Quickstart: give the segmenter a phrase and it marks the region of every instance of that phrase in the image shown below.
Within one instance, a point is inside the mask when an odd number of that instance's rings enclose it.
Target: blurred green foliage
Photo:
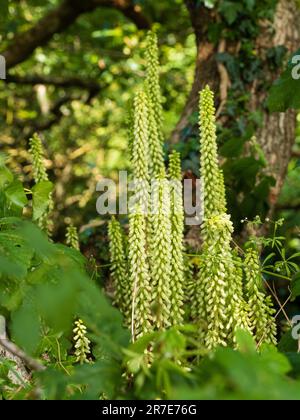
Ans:
[[[22,218],[22,214],[40,213],[51,184],[34,189],[27,150],[28,132],[39,124],[47,122],[52,115],[42,113],[39,92],[30,85],[0,83],[0,146],[9,157],[8,166],[17,177],[5,166],[2,155],[0,165],[0,313],[6,317],[11,339],[33,357],[42,361],[46,369],[33,375],[32,381],[21,386],[11,383],[10,373],[16,369],[15,363],[4,358],[0,359],[0,394],[3,399],[91,399],[107,398],[254,399],[300,399],[300,361],[296,343],[288,331],[277,348],[266,346],[257,354],[250,337],[241,333],[238,337],[239,351],[219,349],[213,354],[206,355],[196,339],[194,327],[190,325],[146,336],[133,344],[129,344],[129,334],[122,326],[121,314],[111,305],[100,284],[97,264],[86,260],[79,252],[48,240],[35,224]],[[91,14],[82,15],[64,34],[56,34],[48,45],[37,49],[27,61],[13,69],[12,74],[21,77],[39,75],[68,78],[73,76],[96,80],[101,89],[90,104],[86,102],[88,93],[78,88],[61,88],[48,85],[43,99],[50,105],[71,95],[71,99],[61,106],[61,121],[43,132],[43,142],[47,152],[50,177],[55,182],[57,209],[56,237],[62,238],[62,225],[71,217],[78,227],[95,219],[95,183],[102,176],[116,177],[117,171],[128,167],[126,112],[133,94],[144,71],[144,58],[140,52],[145,34],[115,10],[100,9]],[[209,40],[216,43],[221,33],[228,41],[241,40],[241,59],[227,53],[218,55],[219,62],[225,64],[233,84],[229,92],[225,113],[229,120],[228,126],[218,129],[230,208],[237,228],[241,227],[241,218],[265,215],[268,209],[267,194],[274,180],[264,174],[265,163],[263,154],[252,137],[262,121],[262,112],[249,113],[247,106],[249,99],[248,84],[260,77],[263,90],[271,86],[262,76],[260,62],[255,52],[255,40],[259,32],[258,21],[273,14],[275,1],[244,0],[240,2],[209,0],[200,0],[208,7],[217,7],[224,19],[210,27]],[[137,1],[155,21],[161,45],[161,81],[164,98],[165,120],[164,129],[167,138],[177,121],[192,83],[196,50],[189,18],[182,0],[157,2]],[[285,259],[300,250],[299,227],[299,200],[300,178],[299,163],[300,133],[279,203],[279,212],[287,219],[277,234],[287,236]],[[5,49],[15,34],[28,29],[49,10],[59,4],[59,0],[42,1],[38,0],[17,1],[1,0],[0,34],[1,50]],[[299,107],[299,96],[290,77],[290,66],[270,92],[269,105],[272,110],[284,110],[289,107]],[[80,366],[75,363],[72,335],[73,320],[83,318],[92,346],[91,363]],[[188,126],[177,146],[183,157],[183,169],[198,170],[198,137]],[[106,261],[105,227],[91,224],[80,234],[84,246],[94,237],[92,254]],[[300,296],[299,273],[295,273],[291,283],[292,296],[295,300],[288,310],[289,314],[298,314],[297,300]],[[285,47],[269,50],[268,64],[276,68],[285,61]],[[279,291],[279,298],[286,298],[286,281]],[[242,155],[246,142],[250,147],[250,155],[246,158]],[[153,360],[150,367],[147,350],[151,342]],[[33,209],[24,209],[28,199],[33,201]],[[236,196],[243,196],[240,206],[236,205]],[[278,266],[279,274],[284,273],[284,266]],[[198,119],[193,115],[191,125]]]
[[[62,34],[56,34],[47,45],[37,49],[29,59],[12,70],[10,74],[23,77],[40,75],[54,79],[76,77],[98,83],[100,90],[90,103],[86,103],[88,92],[72,86],[64,88],[48,84],[43,101],[51,107],[57,101],[72,96],[61,108],[62,119],[42,133],[49,160],[49,171],[58,181],[56,187],[56,199],[61,218],[55,228],[59,229],[65,216],[73,218],[74,223],[85,224],[95,217],[95,186],[98,179],[106,176],[115,177],[118,170],[128,168],[127,137],[127,112],[131,99],[144,71],[144,58],[140,51],[144,46],[144,32],[137,30],[136,26],[117,11],[101,7],[92,13],[84,14]],[[146,13],[154,18],[161,43],[162,82],[165,114],[164,128],[166,136],[171,132],[183,107],[192,82],[196,50],[192,31],[183,1],[176,0],[175,4],[165,1],[160,2],[140,1]],[[28,155],[25,149],[29,131],[54,118],[51,113],[43,114],[41,110],[41,101],[37,88],[31,85],[0,83],[0,123],[2,128],[0,136],[1,147],[12,157],[10,166],[21,178],[32,181],[28,169]],[[32,0],[24,2],[9,1],[9,12],[1,32],[1,50],[5,48],[16,33],[28,29],[49,10],[60,2],[56,0],[46,2]]]

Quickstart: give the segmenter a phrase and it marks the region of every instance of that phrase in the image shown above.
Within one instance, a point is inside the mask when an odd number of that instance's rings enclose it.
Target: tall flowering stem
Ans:
[[[108,227],[110,257],[111,266],[110,267],[114,284],[115,292],[114,300],[117,307],[119,307],[125,318],[125,323],[130,326],[131,316],[131,287],[128,274],[127,258],[126,255],[124,241],[124,233],[119,222],[113,217],[110,221]]]
[[[155,325],[157,329],[165,329],[171,325],[170,319],[171,301],[170,279],[171,269],[171,232],[170,209],[170,196],[169,183],[165,178],[161,178],[152,183],[151,206],[151,235],[149,243],[151,271],[151,275],[154,292],[155,320]]]
[[[162,125],[163,121],[162,114],[162,98],[159,81],[159,68],[158,47],[157,36],[155,32],[149,31],[147,35],[145,56],[146,58],[146,79],[145,83],[146,87],[146,91],[149,98],[149,102],[154,115],[154,119],[156,124],[158,136],[161,143],[163,145]]]
[[[184,272],[183,249],[184,227],[184,214],[183,205],[181,175],[181,169],[180,154],[174,150],[169,158],[169,166],[170,194],[171,206],[170,210],[171,226],[171,256],[170,279],[171,300],[170,317],[171,325],[177,325],[182,323],[184,312],[183,308],[184,294]]]
[[[223,176],[219,169],[218,162],[216,129],[215,116],[214,97],[213,93],[207,85],[200,93],[199,116],[200,138],[200,160],[201,176],[203,184],[203,188],[204,214],[204,218],[207,219],[214,215],[222,214],[226,208],[224,183]]]
[[[67,227],[66,234],[66,242],[68,246],[77,250],[80,250],[79,239],[77,229],[72,225],[71,225]]]
[[[141,213],[139,207],[136,207],[135,211],[130,214],[129,219],[129,267],[131,290],[132,299],[130,308],[131,310],[131,332],[133,341],[140,336],[152,330],[152,310],[153,292],[150,278],[150,274],[146,251],[146,220],[144,214]]]
[[[45,183],[49,180],[45,165],[44,158],[44,152],[41,140],[37,134],[34,134],[30,141],[29,140],[30,147],[29,151],[31,156],[32,162],[32,168],[34,180],[36,185],[38,185],[44,182]],[[50,237],[53,225],[52,219],[48,217],[53,210],[54,204],[52,196],[52,192],[50,192],[48,198],[47,206],[45,211],[40,216],[37,221],[40,228],[48,233]]]
[[[74,342],[75,352],[76,362],[81,363],[79,364],[88,363],[88,361],[89,363],[88,356],[91,352],[90,347],[90,341],[87,337],[87,329],[82,320],[78,319],[79,320],[75,321],[75,326],[73,330],[74,336],[73,338]]]
[[[269,343],[276,344],[276,324],[274,316],[275,312],[270,296],[266,296],[263,285],[263,279],[260,266],[258,250],[256,249],[255,245],[251,244],[246,250],[246,254],[244,267],[246,279],[246,287],[249,305],[251,327],[258,345],[265,343]]]
[[[137,196],[138,205],[140,205],[143,212],[147,214],[149,202],[149,183],[150,179],[149,172],[149,142],[148,119],[148,115],[147,98],[144,92],[140,91],[136,95],[134,99],[133,135],[132,154],[132,162],[134,181],[136,184],[135,192]]]
[[[226,203],[224,178],[218,164],[214,95],[207,85],[200,93],[200,110],[199,115],[200,137],[200,156],[201,176],[203,185],[204,215],[204,221],[202,225],[203,249],[202,261],[199,271],[197,286],[197,292],[198,320],[200,328],[200,336],[207,348],[212,349],[219,345],[227,346],[234,344],[236,328],[242,328],[250,331],[247,312],[247,306],[243,296],[243,281],[239,258],[235,257],[231,246],[233,230],[233,226],[229,216],[226,212]]]

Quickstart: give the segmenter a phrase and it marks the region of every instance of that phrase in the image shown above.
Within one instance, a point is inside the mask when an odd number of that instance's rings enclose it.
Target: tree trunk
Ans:
[[[171,136],[171,142],[175,143],[182,139],[182,130],[188,126],[191,114],[197,111],[199,91],[208,83],[216,93],[217,115],[219,115],[226,101],[226,95],[230,82],[227,72],[223,65],[217,62],[215,55],[219,52],[229,51],[238,56],[239,52],[239,44],[226,46],[224,40],[220,40],[218,45],[214,45],[208,41],[207,31],[210,24],[220,19],[216,12],[199,5],[198,1],[186,0],[186,5],[189,11],[196,38],[197,48],[197,53],[195,75],[193,85],[180,119]],[[272,214],[286,175],[287,167],[291,157],[293,144],[295,140],[296,112],[291,110],[284,113],[276,113],[270,114],[267,109],[261,107],[268,95],[259,80],[254,80],[249,87],[252,95],[249,109],[253,111],[259,109],[263,109],[263,125],[257,132],[257,140],[265,154],[268,166],[267,170],[269,174],[273,175],[276,181],[276,185],[271,191],[269,199],[270,209],[270,214]],[[279,76],[280,70],[276,72],[268,66],[267,52],[271,47],[285,46],[290,54],[299,48],[300,40],[300,11],[293,0],[279,0],[277,5],[274,22],[261,22],[261,30],[255,44],[257,53],[262,60],[265,78],[268,82],[272,82]],[[226,117],[222,122],[226,125]]]

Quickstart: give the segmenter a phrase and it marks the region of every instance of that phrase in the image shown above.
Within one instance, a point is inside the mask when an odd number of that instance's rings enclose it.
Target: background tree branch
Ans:
[[[64,31],[75,22],[78,17],[84,13],[91,12],[100,7],[104,7],[113,8],[119,11],[134,22],[139,29],[145,29],[150,27],[150,22],[147,17],[143,14],[140,6],[135,5],[132,0],[63,0],[61,4],[56,8],[52,10],[37,22],[31,29],[16,35],[12,42],[4,52],[0,53],[5,57],[7,70],[26,60],[34,51],[37,47],[45,45],[52,39],[53,35]]]

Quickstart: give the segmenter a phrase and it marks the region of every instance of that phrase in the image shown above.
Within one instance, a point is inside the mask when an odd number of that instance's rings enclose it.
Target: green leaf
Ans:
[[[31,246],[27,243],[25,238],[18,234],[17,231],[6,231],[0,232],[0,250],[1,258],[0,271],[0,275],[4,275],[10,278],[17,277],[15,278],[20,278],[25,276],[30,265],[33,254],[33,250]]]
[[[237,347],[241,352],[246,353],[255,353],[256,351],[256,345],[252,335],[248,332],[242,329],[238,329],[235,334],[236,338]]]
[[[220,148],[220,154],[225,157],[238,157],[241,153],[243,149],[245,143],[247,139],[245,138],[233,138],[227,141],[226,141],[224,145]]]
[[[298,348],[298,344],[297,340],[293,339],[292,334],[292,330],[290,330],[283,334],[278,344],[278,349],[282,352],[286,353],[287,352],[296,352]]]
[[[36,220],[40,218],[47,211],[49,204],[49,196],[52,191],[53,187],[53,184],[49,181],[41,181],[32,188],[33,200],[33,220]]]
[[[27,204],[27,200],[22,183],[18,180],[14,180],[5,190],[5,194],[9,202],[22,209]]]
[[[237,18],[239,13],[243,10],[243,6],[239,3],[231,1],[223,1],[220,5],[219,10],[220,8],[220,11],[223,15],[229,25],[230,25],[235,22]]]
[[[4,164],[1,164],[0,167],[0,189],[2,189],[13,181],[13,175],[9,170]]]
[[[299,378],[300,376],[300,353],[292,352],[287,352],[289,353],[285,353],[285,355],[289,361],[292,367],[292,371],[291,374]]]
[[[15,342],[28,353],[33,354],[37,347],[41,338],[40,331],[40,324],[38,315],[34,307],[31,302],[25,302],[17,311],[13,313],[12,318],[12,335]]]
[[[300,107],[300,66],[299,68],[300,61],[300,48],[292,57],[289,61],[288,66],[286,70],[281,76],[274,84],[270,90],[269,96],[267,100],[267,106],[271,112],[285,112],[288,108],[299,109]],[[299,74],[299,78],[295,78],[297,72]],[[299,57],[299,59],[297,62],[297,57]]]

